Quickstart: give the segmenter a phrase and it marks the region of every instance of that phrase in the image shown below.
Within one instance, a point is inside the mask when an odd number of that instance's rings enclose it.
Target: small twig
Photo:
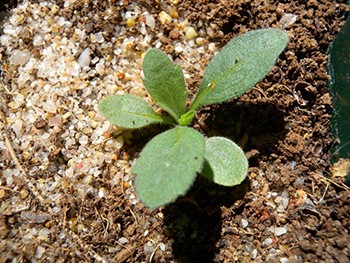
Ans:
[[[260,87],[256,86],[257,87],[253,87],[253,90],[257,90],[260,94],[261,93],[264,98],[267,99],[267,97],[265,93]]]
[[[107,224],[104,231],[104,237],[107,235],[110,224],[110,221],[102,215],[100,213],[101,218],[105,221],[107,222]]]
[[[149,262],[150,263],[152,263],[153,258],[157,250],[160,246],[160,244],[158,244],[153,251],[150,257]]]
[[[0,186],[0,189],[7,190],[13,192],[20,192],[18,191],[8,187],[2,186]]]
[[[20,213],[20,212],[28,210],[30,207],[31,206],[27,205],[22,207],[17,207],[17,209],[9,211],[13,214]]]
[[[66,212],[70,209],[67,208],[62,209],[63,213],[61,214],[63,214],[62,227],[62,228],[65,233],[66,229]]]
[[[117,240],[114,241],[117,243],[117,244],[125,249],[130,253],[132,253],[131,249],[127,246],[125,245],[124,245]]]
[[[38,111],[37,107],[35,107],[32,103],[31,106],[35,111],[36,113],[40,115],[41,114],[39,110]],[[26,102],[29,102],[30,97],[34,94],[32,93],[30,93],[26,99]]]
[[[130,206],[127,206],[135,221],[136,225],[138,225],[138,222],[136,216],[132,210]]]
[[[121,191],[123,195],[124,193],[124,171],[125,170],[121,169]]]
[[[187,63],[192,67],[198,71],[200,71],[200,68],[199,68],[195,65],[187,60],[187,58],[183,57],[185,56],[180,55],[180,58]]]
[[[4,134],[6,145],[14,162],[15,162],[16,166],[18,166],[22,172],[22,168],[16,156],[13,148],[10,141],[7,136],[8,135]]]
[[[326,186],[326,190],[325,188],[324,192],[322,196],[317,203],[319,204],[320,203],[324,200],[324,196],[325,197],[329,187],[331,183],[329,181]]]
[[[333,184],[340,188],[341,188],[347,191],[350,191],[350,187],[349,187],[343,183],[341,185],[330,179],[321,175],[319,175],[320,177]]]
[[[107,234],[109,228],[109,224],[110,224],[109,220],[106,218],[100,213],[99,212],[95,206],[94,207],[95,211],[101,219],[107,222],[107,225],[102,227],[104,228],[104,229],[103,233],[104,232],[103,236],[105,237]]]
[[[4,104],[5,102],[6,104],[6,100],[3,98],[4,97],[0,95],[0,97]]]
[[[84,204],[85,200],[85,194],[80,205],[79,210],[78,218],[82,218],[81,217],[81,216]],[[80,221],[82,220],[79,219],[80,223],[82,223],[82,224],[84,223]]]
[[[4,83],[5,82],[1,80],[1,86],[8,94],[12,95],[13,93],[8,89],[6,84]]]
[[[27,177],[28,174],[27,173],[23,168],[19,162],[17,157],[15,153],[11,143],[9,139],[6,134],[4,134],[5,138],[6,145],[13,160],[15,164],[19,169],[23,175],[22,177],[25,183],[31,192],[33,196],[37,198],[41,203],[42,204],[44,204],[44,200],[43,198],[30,181]]]
[[[23,231],[21,227],[19,227],[19,231],[21,238],[23,244],[25,244],[24,239]]]

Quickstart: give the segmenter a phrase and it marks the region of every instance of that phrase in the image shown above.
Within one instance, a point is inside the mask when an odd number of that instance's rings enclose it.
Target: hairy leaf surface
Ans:
[[[99,112],[105,117],[113,124],[125,128],[139,128],[154,123],[172,123],[164,116],[158,115],[146,101],[138,97],[128,94],[122,95],[113,95],[101,100],[98,106]]]
[[[218,103],[234,98],[239,96],[254,86],[258,82],[263,79],[275,64],[276,60],[288,43],[288,35],[284,31],[277,29],[262,29],[248,32],[231,40],[211,61],[205,71],[204,76],[197,95],[191,109],[193,110],[199,106]]]
[[[242,149],[236,144],[230,140],[222,137],[212,137],[206,140],[206,145],[205,160],[202,175],[212,181],[218,184],[225,186],[232,186],[240,184],[245,178],[247,174],[248,168],[248,162]]]
[[[201,170],[204,159],[205,149],[205,139],[203,135],[191,128],[178,126],[170,130],[160,134],[155,137],[146,145],[132,169],[132,173],[136,174],[136,180],[135,185],[138,196],[148,207],[155,208],[166,204],[176,199],[177,197],[186,193],[194,181],[197,173]]]
[[[159,106],[169,113],[175,120],[179,119],[181,115],[185,113],[187,96],[188,96],[185,86],[184,76],[181,68],[177,66],[161,51],[154,49],[150,49],[145,55],[143,62],[143,70],[145,78],[143,80],[145,86],[147,90]]]

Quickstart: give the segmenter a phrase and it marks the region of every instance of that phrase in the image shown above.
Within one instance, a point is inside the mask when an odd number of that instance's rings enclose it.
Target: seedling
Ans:
[[[230,41],[211,61],[204,73],[203,80],[193,101],[187,106],[188,94],[185,87],[184,75],[180,67],[176,66],[165,54],[158,50],[152,48],[145,54],[143,62],[144,84],[147,90],[156,102],[168,115],[157,114],[149,104],[141,98],[129,94],[109,96],[100,102],[98,108],[101,114],[107,118],[112,124],[129,129],[141,128],[154,123],[161,123],[173,126],[171,129],[156,136],[146,144],[131,171],[136,177],[135,185],[138,196],[148,207],[155,208],[173,201],[179,196],[185,194],[193,183],[198,173],[216,183],[225,186],[232,186],[240,184],[247,175],[248,162],[241,148],[231,140],[221,137],[205,138],[202,134],[187,126],[191,123],[198,108],[207,105],[220,103],[239,96],[250,89],[258,82],[264,78],[274,65],[277,58],[287,45],[288,37],[284,31],[277,29],[261,29],[246,33]]]

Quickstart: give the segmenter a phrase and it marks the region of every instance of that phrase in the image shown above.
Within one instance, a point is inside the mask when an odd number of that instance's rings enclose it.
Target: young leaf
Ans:
[[[204,166],[202,171],[202,175],[212,181],[218,184],[225,186],[232,186],[240,184],[245,178],[247,174],[248,166],[248,161],[240,147],[230,140],[222,137],[212,137],[206,140],[206,146],[205,159]]]
[[[284,31],[277,29],[263,29],[251,31],[231,40],[211,61],[205,71],[204,76],[197,95],[190,109],[195,110],[198,106],[202,106],[210,104],[219,103],[239,96],[254,86],[258,82],[264,78],[274,65],[277,58],[287,45],[288,41],[288,36]]]
[[[154,49],[150,49],[145,55],[143,62],[143,70],[145,78],[143,80],[146,89],[155,100],[157,104],[171,115],[175,120],[179,119],[181,115],[185,113],[186,107],[187,93],[185,86],[184,76],[180,67],[175,65],[165,54],[158,50]]]
[[[166,117],[155,113],[151,106],[147,102],[140,98],[129,94],[123,95],[113,95],[106,98],[100,101],[98,108],[99,112],[105,117],[113,124],[125,128],[139,128],[154,123],[160,123],[173,124],[173,121]]]
[[[155,137],[146,145],[132,169],[132,173],[136,174],[136,180],[135,185],[138,196],[145,204],[151,208],[155,208],[166,204],[176,199],[177,197],[186,193],[192,184],[196,177],[196,173],[200,171],[204,160],[205,148],[205,139],[203,135],[191,128],[178,126],[170,130],[160,134]]]
[[[186,114],[181,115],[180,119],[177,121],[179,125],[183,126],[187,126],[193,119],[195,115],[195,111],[191,110],[185,113]]]

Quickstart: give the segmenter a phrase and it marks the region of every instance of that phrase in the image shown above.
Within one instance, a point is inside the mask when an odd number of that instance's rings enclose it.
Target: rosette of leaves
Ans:
[[[261,29],[248,32],[231,40],[219,53],[215,55],[207,67],[197,94],[193,101],[187,106],[188,92],[186,91],[184,76],[180,67],[176,66],[169,57],[157,49],[151,49],[145,54],[143,62],[144,82],[145,88],[156,102],[168,115],[160,115],[143,99],[129,94],[121,95],[112,95],[100,101],[98,108],[100,113],[108,119],[112,124],[129,129],[141,128],[154,123],[161,123],[171,125],[171,129],[156,136],[146,144],[131,171],[136,177],[135,187],[139,197],[149,208],[155,208],[171,202],[188,191],[198,174],[203,176],[216,183],[226,186],[232,186],[240,184],[246,178],[248,167],[248,162],[242,149],[236,144],[230,140],[222,137],[215,137],[207,138],[193,128],[187,127],[192,121],[198,108],[207,105],[220,103],[237,97],[250,89],[257,83],[265,77],[275,64],[276,60],[288,43],[288,36],[284,31],[277,29]]]

